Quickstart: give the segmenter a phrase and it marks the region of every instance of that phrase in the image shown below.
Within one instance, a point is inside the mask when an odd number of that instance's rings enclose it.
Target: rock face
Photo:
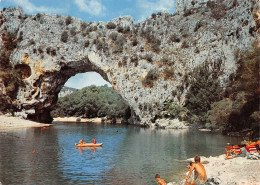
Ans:
[[[66,96],[73,93],[73,92],[77,91],[77,89],[64,86],[61,90],[58,95],[59,98]]]
[[[51,121],[50,112],[53,108],[57,100],[59,91],[70,77],[78,73],[93,71],[97,72],[106,80],[110,82],[116,91],[131,106],[132,124],[150,125],[162,109],[165,101],[171,100],[181,105],[185,104],[185,96],[190,86],[186,81],[191,75],[194,68],[208,61],[211,68],[217,63],[221,72],[218,77],[223,88],[229,80],[229,76],[236,71],[237,67],[234,52],[239,49],[243,50],[251,47],[252,43],[259,38],[260,28],[258,4],[260,0],[235,0],[225,1],[217,0],[213,1],[199,0],[177,0],[177,13],[173,15],[166,13],[152,14],[150,18],[140,23],[135,23],[131,17],[120,17],[112,20],[107,23],[103,22],[86,23],[79,19],[67,16],[40,14],[26,16],[21,8],[8,8],[2,11],[0,32],[1,36],[0,45],[3,49],[4,44],[3,35],[9,32],[15,34],[15,38],[19,41],[9,57],[14,67],[22,72],[24,86],[20,86],[17,97],[17,109],[16,114],[33,120],[46,122]]]

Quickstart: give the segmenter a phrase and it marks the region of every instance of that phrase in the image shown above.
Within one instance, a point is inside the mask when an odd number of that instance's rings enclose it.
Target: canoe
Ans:
[[[76,147],[100,147],[104,144],[102,143],[95,143],[97,144],[91,143],[84,143],[82,144],[75,144]]]

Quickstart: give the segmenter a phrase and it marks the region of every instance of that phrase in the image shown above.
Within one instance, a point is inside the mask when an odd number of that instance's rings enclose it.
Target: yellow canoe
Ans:
[[[100,147],[104,144],[102,143],[95,143],[97,144],[91,143],[84,143],[82,144],[75,144],[76,147]]]

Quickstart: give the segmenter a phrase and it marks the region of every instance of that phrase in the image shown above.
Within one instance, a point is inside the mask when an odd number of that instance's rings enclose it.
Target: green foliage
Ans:
[[[113,53],[119,53],[123,51],[123,47],[126,41],[126,40],[122,35],[118,35],[116,40],[115,45],[113,48]]]
[[[216,128],[220,126],[224,126],[228,123],[230,115],[232,111],[233,103],[230,99],[222,99],[221,101],[215,102],[212,104],[211,105],[211,110],[208,111],[208,122],[211,123],[211,127],[214,128]]]
[[[169,67],[165,68],[163,72],[164,78],[166,80],[171,79],[175,79],[174,67],[173,69],[173,67],[167,68]]]
[[[236,76],[236,85],[240,87],[238,88],[243,91],[248,91],[254,94],[255,94],[257,90],[259,90],[259,77],[260,53],[260,47],[255,47],[253,51],[244,51],[239,54],[241,57],[238,61],[239,68],[238,68]]]
[[[226,8],[224,3],[223,2],[219,3],[212,1],[208,1],[207,3],[207,7],[211,9],[211,16],[217,20],[223,17],[224,15],[225,17],[226,12]]]
[[[172,35],[171,35],[169,39],[171,42],[175,42],[179,43],[180,42],[180,38],[177,38],[179,37],[175,34],[174,34]]]
[[[137,38],[135,36],[132,41],[132,45],[135,46],[138,44]]]
[[[73,21],[71,16],[67,16],[66,20],[65,21],[66,25],[68,25],[72,23],[72,21]]]
[[[97,45],[96,46],[97,50],[105,50],[106,48],[106,44],[103,40],[96,38],[98,39],[94,39],[93,44]]]
[[[155,81],[159,78],[159,74],[157,70],[155,69],[153,69],[149,71],[146,76],[142,81],[143,86],[146,87],[153,87],[153,85],[154,81]]]
[[[75,36],[76,34],[76,27],[72,27],[70,31],[71,36]]]
[[[117,32],[112,32],[109,37],[114,41],[116,41],[118,34]]]
[[[68,41],[68,33],[69,32],[65,31],[61,34],[61,41],[65,43]]]
[[[219,80],[216,78],[218,71],[214,69],[210,70],[207,62],[206,61],[203,65],[198,67],[199,68],[194,69],[193,74],[189,82],[190,84],[190,88],[188,93],[187,94],[187,100],[188,98],[187,107],[191,113],[197,115],[199,118],[199,122],[201,123],[205,123],[206,121],[207,116],[207,112],[210,108],[211,103],[215,102],[219,100],[220,100],[222,89],[220,86]]]
[[[82,31],[86,29],[87,25],[88,24],[84,22],[82,23],[81,24],[81,29]]]
[[[117,30],[119,33],[123,33],[124,29],[123,26],[118,26]]]
[[[168,103],[165,107],[166,112],[164,116],[165,116],[169,117],[168,116],[173,119],[179,118],[177,119],[181,120],[187,120],[189,116],[190,118],[190,113],[188,109],[187,108],[174,103]]]
[[[107,29],[112,29],[116,28],[116,25],[112,22],[108,22],[107,26],[106,24]]]
[[[107,85],[102,86],[98,87],[93,85],[92,86],[86,87],[71,94],[59,99],[56,106],[55,110],[51,113],[53,117],[64,116],[75,116],[79,117],[80,116],[89,118],[98,117],[103,117],[107,116],[111,118],[115,118],[115,117],[119,118],[125,116],[125,112],[129,107],[124,103],[119,95],[114,91],[112,87],[107,87]]]
[[[256,113],[259,112],[259,80],[260,82],[259,75],[260,51],[260,47],[254,47],[252,51],[244,51],[236,53],[237,61],[239,66],[236,74],[231,77],[231,83],[227,86],[226,90],[225,95],[229,99],[224,99],[211,105],[211,110],[208,112],[209,116],[208,122],[213,125],[224,125],[225,131],[237,131],[248,128],[254,128],[259,122],[259,115]]]

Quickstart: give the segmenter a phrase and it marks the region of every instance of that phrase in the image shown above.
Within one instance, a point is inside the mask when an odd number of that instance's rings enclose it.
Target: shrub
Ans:
[[[30,39],[28,44],[30,45],[28,46],[35,45],[35,41],[32,39]]]
[[[51,51],[51,56],[56,56],[56,51],[57,50],[53,49]]]
[[[135,54],[131,56],[130,61],[130,62],[135,64],[136,67],[138,63],[138,56]]]
[[[49,46],[47,49],[46,47],[46,53],[50,55],[51,49]]]
[[[158,53],[160,50],[161,41],[158,39],[154,39],[152,46],[152,49],[153,51]]]
[[[144,57],[144,59],[148,61],[150,63],[154,62],[153,61],[152,56],[151,54],[146,54]]]
[[[154,81],[155,81],[159,78],[159,74],[156,69],[153,69],[149,71],[146,76],[142,81],[143,86],[146,87],[153,87],[153,85]]]
[[[170,79],[174,79],[175,77],[174,68],[172,67],[170,68],[165,68],[163,72],[164,78],[166,80]]]
[[[117,30],[119,33],[123,33],[124,29],[123,26],[118,26]]]
[[[189,48],[189,46],[187,42],[188,41],[184,41],[181,46],[182,49]]]
[[[101,40],[97,38],[97,39],[94,40],[93,43],[94,44],[96,45],[96,49],[99,50],[105,49],[105,43]]]
[[[138,44],[137,38],[135,36],[132,41],[132,45],[135,46]]]
[[[116,41],[118,34],[117,32],[112,32],[109,37],[114,41]]]
[[[116,53],[124,51],[123,50],[124,42],[125,44],[126,40],[123,36],[118,35],[120,36],[117,36],[117,37],[114,48],[113,49],[113,53]]]
[[[212,68],[214,69],[209,69],[209,64],[210,63],[206,62],[204,64],[194,69],[192,77],[189,80],[190,87],[186,97],[187,99],[187,107],[190,111],[193,114],[197,115],[201,123],[205,123],[207,117],[206,113],[210,108],[211,103],[215,102],[220,100],[222,96],[221,95],[222,89],[220,85],[219,81],[217,78],[219,72],[218,69]]]
[[[107,29],[112,29],[116,28],[116,25],[112,22],[108,22],[107,26],[106,24]]]
[[[67,17],[65,21],[66,25],[68,25],[72,23],[72,17],[71,16],[67,16]]]
[[[72,27],[70,31],[71,36],[75,36],[76,34],[76,27]]]
[[[61,34],[61,41],[65,43],[68,41],[68,33],[69,32],[65,31]]]
[[[176,36],[178,35],[174,34],[170,36],[170,40],[171,42],[175,42],[179,43],[180,41],[180,39]]]
[[[177,119],[176,118],[182,121],[183,120],[187,120],[189,116],[190,118],[190,113],[188,109],[187,108],[177,104],[173,102],[169,103],[167,103],[165,107],[165,114],[163,116],[165,117],[169,117],[173,119]]]
[[[88,24],[84,22],[82,23],[81,24],[81,29],[82,31],[86,29],[87,25]]]
[[[211,104],[211,110],[208,111],[208,119],[207,119],[210,124],[211,122],[212,127],[221,126],[222,124],[222,126],[227,124],[229,120],[230,115],[232,111],[232,107],[233,103],[228,99],[224,99],[218,102],[214,102],[216,103]]]
[[[195,26],[194,31],[195,32],[197,32],[200,27],[204,25],[203,24],[201,21],[198,21]]]
[[[88,47],[90,43],[88,39],[87,41],[84,42],[84,46],[85,48]]]

